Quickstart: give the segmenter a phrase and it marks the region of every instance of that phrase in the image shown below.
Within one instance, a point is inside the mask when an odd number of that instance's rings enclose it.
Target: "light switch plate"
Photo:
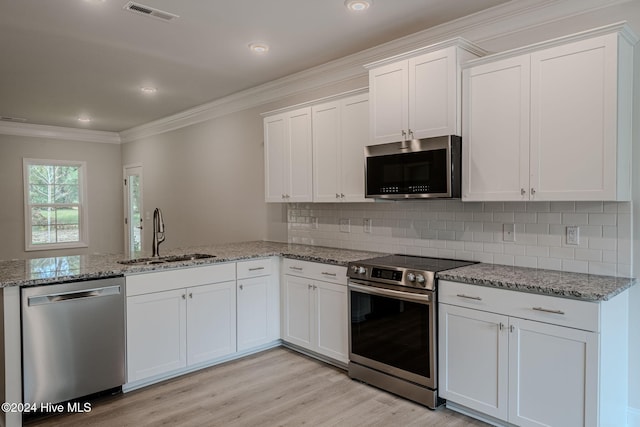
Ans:
[[[366,218],[363,220],[363,224],[364,232],[367,233],[371,233],[372,231],[372,221],[370,218]]]
[[[349,233],[350,233],[350,219],[341,219],[340,218],[339,223],[340,232]]]
[[[567,245],[579,245],[579,227],[577,226],[567,226],[566,229],[566,241]]]
[[[508,242],[515,242],[515,225],[513,224],[503,224],[503,241]]]

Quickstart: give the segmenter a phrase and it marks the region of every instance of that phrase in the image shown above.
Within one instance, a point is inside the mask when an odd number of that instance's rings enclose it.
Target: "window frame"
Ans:
[[[88,201],[87,194],[86,161],[42,159],[23,158],[23,179],[24,201],[25,237],[25,251],[33,251],[52,250],[74,248],[83,248],[89,246],[88,225]],[[61,242],[41,244],[34,244],[32,240],[32,205],[29,198],[30,190],[29,167],[35,165],[58,166],[78,167],[78,218],[78,223],[79,240],[72,242]],[[35,204],[38,206],[60,207],[60,204],[52,203],[50,204]]]

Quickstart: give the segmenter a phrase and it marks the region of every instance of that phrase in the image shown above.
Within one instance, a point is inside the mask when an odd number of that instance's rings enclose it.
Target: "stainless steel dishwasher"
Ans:
[[[22,288],[21,297],[23,349],[23,402],[34,403],[58,403],[121,386],[124,382],[125,375],[124,277],[104,279],[44,286]]]

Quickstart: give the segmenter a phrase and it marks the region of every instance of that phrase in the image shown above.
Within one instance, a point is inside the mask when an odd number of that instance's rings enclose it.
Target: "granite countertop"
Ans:
[[[632,278],[626,278],[585,274],[521,267],[488,264],[480,263],[438,273],[438,277],[442,279],[471,284],[538,294],[596,302],[608,300],[632,286],[636,280]]]
[[[196,253],[215,255],[215,258],[209,258],[150,265],[124,265],[117,262],[127,259],[124,254],[104,254],[68,256],[22,260],[0,261],[0,288],[10,286],[32,286],[120,276],[131,274],[236,261],[246,259],[277,256],[344,266],[351,262],[381,255],[381,253],[314,246],[260,241],[246,242],[184,248],[162,251],[161,256],[170,256]],[[142,254],[133,257],[135,258],[146,256]]]

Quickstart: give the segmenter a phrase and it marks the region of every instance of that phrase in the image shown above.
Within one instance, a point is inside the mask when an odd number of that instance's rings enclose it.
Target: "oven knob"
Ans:
[[[367,268],[360,266],[362,267],[358,267],[358,269],[357,273],[360,274],[365,274],[367,270],[365,269]]]
[[[354,265],[351,268],[352,271],[355,275],[358,271],[358,267]]]
[[[419,283],[424,283],[425,281],[425,279],[423,275],[421,274],[417,274],[416,277],[416,281]]]
[[[415,281],[416,277],[414,273],[409,272],[407,275],[407,280],[411,282]]]

